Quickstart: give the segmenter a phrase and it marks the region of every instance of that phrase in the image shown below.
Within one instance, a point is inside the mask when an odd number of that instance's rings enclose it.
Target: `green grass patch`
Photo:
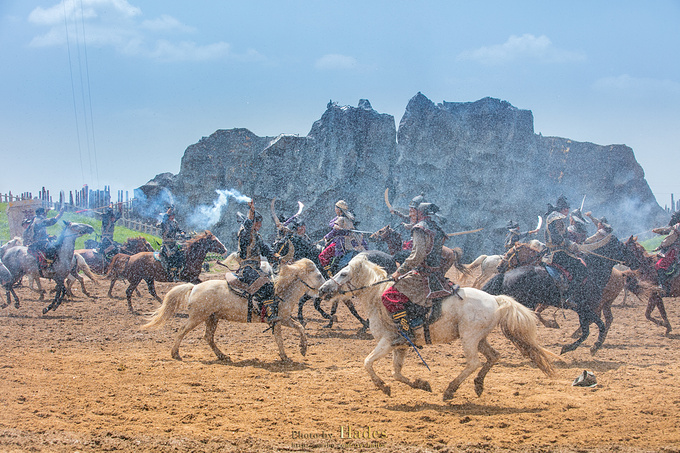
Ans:
[[[95,229],[95,233],[78,238],[75,245],[76,249],[84,248],[84,242],[89,239],[100,240],[101,226],[101,221],[95,219],[90,217],[69,212],[65,212],[59,222],[51,227],[47,228],[47,232],[55,236],[59,236],[64,226],[61,220],[79,223],[89,224]],[[114,242],[124,243],[128,238],[143,237],[156,249],[160,248],[161,241],[160,237],[146,233],[142,233],[117,225],[114,234]],[[0,203],[0,241],[5,242],[10,239],[9,231],[8,218],[6,214],[7,207],[7,203]],[[57,211],[49,211],[48,217],[53,217],[57,215]]]

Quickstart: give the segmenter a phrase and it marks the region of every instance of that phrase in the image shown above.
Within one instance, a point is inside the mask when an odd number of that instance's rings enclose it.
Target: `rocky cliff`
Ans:
[[[137,195],[146,195],[150,211],[161,212],[154,204],[176,203],[180,219],[195,229],[210,228],[233,249],[237,228],[236,212],[248,210],[234,198],[218,198],[218,191],[237,191],[252,198],[265,218],[263,232],[273,232],[269,208],[272,199],[277,197],[276,212],[289,216],[295,212],[298,199],[305,204],[304,216],[310,232],[318,237],[326,231],[328,222],[334,216],[333,205],[339,199],[346,200],[360,221],[359,229],[373,231],[389,223],[396,225],[398,220],[389,214],[383,200],[384,189],[389,187],[393,206],[405,210],[410,199],[421,192],[440,207],[446,230],[451,232],[484,227],[484,232],[452,238],[449,245],[462,246],[468,257],[501,252],[506,222],[511,219],[520,222],[522,230],[534,228],[538,218],[560,194],[566,195],[573,207],[579,207],[585,195],[584,212],[590,210],[597,216],[606,216],[620,237],[642,232],[667,221],[665,211],[658,206],[631,149],[624,145],[603,146],[534,134],[532,111],[518,109],[504,101],[488,98],[468,103],[444,102],[436,105],[420,92],[410,100],[397,131],[393,116],[376,112],[367,100],[361,100],[356,108],[330,102],[321,118],[313,124],[308,136],[259,137],[245,129],[219,130],[186,149],[178,175],[160,175],[137,190]],[[198,206],[213,211],[212,221],[194,215]]]

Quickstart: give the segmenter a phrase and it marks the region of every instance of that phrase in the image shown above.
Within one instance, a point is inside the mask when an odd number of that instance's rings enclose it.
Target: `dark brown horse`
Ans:
[[[672,328],[668,319],[660,289],[658,287],[658,278],[655,266],[656,262],[661,258],[655,254],[651,254],[646,251],[642,245],[637,242],[637,237],[631,236],[625,243],[626,247],[633,252],[641,264],[638,269],[634,271],[634,275],[641,281],[638,285],[632,284],[627,286],[630,291],[642,300],[642,297],[647,297],[648,301],[645,316],[650,321],[662,327],[666,327],[666,335],[670,334]],[[670,293],[669,297],[680,297],[680,278],[676,276],[670,281]],[[662,319],[660,320],[653,317],[652,313],[656,307]]]
[[[132,294],[143,279],[146,283],[150,294],[160,302],[162,301],[155,291],[154,281],[167,282],[171,281],[160,262],[155,258],[153,252],[142,252],[129,257],[127,264],[121,269],[112,262],[107,275],[113,281],[118,278],[128,279],[129,285],[126,291],[126,295],[129,311],[134,313],[131,301]],[[182,281],[197,284],[201,282],[199,277],[205,257],[209,252],[221,254],[226,254],[226,249],[216,236],[207,231],[187,241],[185,251],[185,265],[180,275]]]

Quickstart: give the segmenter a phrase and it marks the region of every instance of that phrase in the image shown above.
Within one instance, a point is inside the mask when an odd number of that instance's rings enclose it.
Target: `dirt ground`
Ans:
[[[203,339],[202,327],[187,335],[180,350],[184,361],[172,360],[170,350],[176,331],[185,319],[177,317],[158,331],[141,331],[145,316],[129,314],[125,305],[123,284],[117,284],[115,300],[107,298],[108,281],[102,279],[98,286],[85,282],[97,298],[89,300],[76,288],[76,298],[43,317],[43,302],[25,288],[18,289],[22,308],[7,307],[0,312],[0,451],[92,452],[97,451],[211,452],[290,451],[442,452],[513,451],[579,452],[588,451],[680,451],[679,333],[664,337],[665,330],[644,319],[644,303],[630,296],[623,306],[621,295],[614,306],[615,321],[603,349],[593,356],[588,352],[594,338],[556,364],[557,376],[549,379],[525,359],[497,329],[489,339],[503,357],[487,376],[484,394],[475,396],[472,379],[465,381],[451,402],[442,401],[442,391],[465,364],[459,344],[427,346],[421,351],[432,371],[428,371],[412,352],[403,371],[410,377],[420,376],[432,383],[433,393],[410,388],[391,379],[391,359],[379,362],[376,369],[392,387],[391,398],[376,389],[361,364],[374,345],[371,335],[357,336],[358,323],[343,306],[338,310],[339,322],[330,331],[310,303],[305,309],[310,344],[306,358],[299,354],[297,332],[285,329],[286,349],[294,363],[281,363],[271,334],[260,324],[219,323],[216,339],[231,361],[218,361]],[[562,329],[539,328],[541,343],[556,354],[578,324],[575,313],[560,311],[555,314]],[[592,388],[572,387],[573,380],[585,369],[594,372],[598,385]],[[159,306],[141,286],[142,298],[134,297],[134,305],[143,314]],[[680,334],[680,310],[675,299],[666,299],[671,322]],[[160,294],[165,294],[174,284],[156,284]],[[221,273],[202,276],[221,279]]]

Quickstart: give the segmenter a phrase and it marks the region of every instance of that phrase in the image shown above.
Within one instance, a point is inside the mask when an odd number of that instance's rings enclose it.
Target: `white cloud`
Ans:
[[[593,88],[599,91],[616,93],[617,92],[625,92],[631,94],[642,94],[647,95],[655,93],[663,95],[680,94],[680,83],[666,79],[638,78],[626,74],[614,77],[607,77],[599,79],[593,84]]]
[[[552,63],[560,63],[581,61],[585,60],[585,56],[578,52],[568,51],[556,48],[547,36],[543,35],[537,37],[531,34],[525,34],[521,36],[511,35],[505,43],[461,52],[458,56],[459,59],[477,61],[481,63],[490,65],[506,63],[522,59],[529,59]]]
[[[65,0],[49,8],[36,7],[29,15],[28,20],[35,25],[50,28],[45,32],[36,36],[30,41],[30,46],[37,47],[64,46],[67,42],[67,33],[70,45],[78,45],[86,38],[88,46],[111,47],[123,55],[146,58],[162,61],[203,61],[219,59],[227,57],[251,61],[262,60],[262,56],[253,49],[241,55],[232,53],[230,44],[223,42],[204,44],[187,41],[176,41],[172,39],[172,34],[193,33],[196,29],[184,24],[172,16],[165,14],[153,19],[143,19],[141,9],[132,5],[126,0]],[[164,34],[164,39],[157,39],[160,34]]]
[[[141,27],[151,31],[158,32],[174,31],[187,32],[195,32],[194,28],[183,24],[172,16],[163,14],[158,18],[151,20],[145,20],[141,23]]]
[[[218,59],[229,56],[230,50],[230,44],[221,42],[201,46],[193,42],[186,42],[174,43],[164,40],[160,40],[156,42],[156,47],[147,54],[151,58],[163,61],[202,61]]]
[[[354,57],[337,54],[327,54],[318,59],[315,63],[315,68],[322,70],[341,70],[354,69],[359,66],[357,61]]]
[[[64,23],[64,16],[71,17],[75,15],[80,21],[81,18],[88,19],[99,17],[101,12],[106,11],[117,13],[125,17],[133,17],[141,14],[141,10],[131,5],[125,0],[65,0],[49,8],[36,7],[29,15],[28,21],[38,25],[58,25]]]

